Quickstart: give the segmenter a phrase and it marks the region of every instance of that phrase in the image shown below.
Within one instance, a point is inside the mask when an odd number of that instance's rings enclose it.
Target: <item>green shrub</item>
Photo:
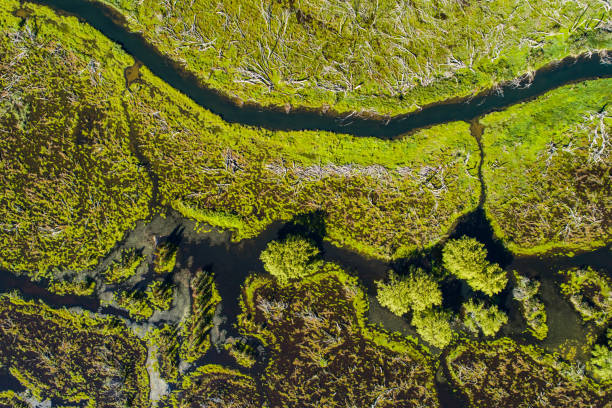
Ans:
[[[170,242],[165,242],[165,243],[158,245],[154,254],[154,268],[155,272],[161,274],[170,272],[174,269],[176,262],[177,253],[178,249],[176,245]]]
[[[506,324],[508,320],[507,315],[498,309],[496,305],[486,307],[483,302],[476,302],[471,299],[463,305],[464,323],[468,329],[474,332],[478,332],[479,330],[486,336],[493,336],[498,332],[502,325]]]
[[[443,249],[443,262],[444,266],[450,273],[467,282],[473,289],[481,291],[489,296],[501,292],[505,287],[507,283],[507,277],[505,272],[496,264],[491,264],[486,260],[487,252],[483,244],[473,238],[464,236],[462,238],[448,241]]]
[[[140,251],[133,249],[126,249],[121,252],[119,260],[112,262],[104,272],[107,283],[121,283],[133,276],[138,268],[145,260],[145,258]]]
[[[607,347],[604,345],[595,345],[592,351],[592,357],[589,362],[588,365],[591,371],[596,378],[602,381],[612,381],[612,329],[607,329]]]
[[[296,236],[290,236],[282,241],[273,241],[269,243],[265,250],[261,253],[260,257],[267,272],[276,277],[281,284],[285,284],[292,280],[299,280],[315,273],[321,268],[322,262],[319,258],[320,252],[314,243],[307,239]]]
[[[387,308],[393,313],[400,316],[411,310],[415,312],[421,312],[434,306],[438,306],[442,304],[442,294],[436,281],[429,276],[421,269],[416,268],[411,271],[409,275],[400,278],[397,274],[391,271],[389,274],[388,284],[377,280],[377,299],[382,306]]]
[[[450,343],[453,337],[453,332],[450,325],[450,320],[451,316],[449,312],[429,309],[419,313],[415,313],[412,320],[412,324],[416,327],[417,333],[428,343],[438,348],[444,348]]]

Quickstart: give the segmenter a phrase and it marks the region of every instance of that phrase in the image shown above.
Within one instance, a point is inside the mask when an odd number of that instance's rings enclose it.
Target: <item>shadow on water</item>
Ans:
[[[506,249],[502,242],[495,237],[493,230],[483,208],[480,207],[472,212],[465,215],[459,219],[453,231],[449,236],[449,239],[456,239],[462,236],[468,236],[474,238],[485,245],[487,252],[487,257],[490,262],[498,263],[503,268],[507,267],[512,262],[513,257],[510,251]]]
[[[319,109],[296,109],[288,112],[278,107],[265,107],[254,104],[238,105],[224,94],[202,85],[194,73],[188,72],[147,42],[141,34],[130,32],[124,17],[114,9],[97,1],[57,0],[32,0],[31,2],[52,7],[59,11],[77,16],[123,47],[127,53],[147,67],[151,72],[201,106],[220,116],[228,122],[281,130],[323,130],[350,134],[358,136],[372,136],[382,138],[392,138],[417,129],[453,121],[469,121],[486,113],[535,97],[562,85],[589,79],[612,76],[612,64],[604,64],[599,54],[583,55],[576,58],[570,57],[537,70],[530,82],[526,77],[517,85],[510,82],[502,84],[494,90],[488,90],[472,96],[448,100],[428,105],[413,113],[390,117],[360,117],[351,113],[339,114],[328,111],[324,113]]]

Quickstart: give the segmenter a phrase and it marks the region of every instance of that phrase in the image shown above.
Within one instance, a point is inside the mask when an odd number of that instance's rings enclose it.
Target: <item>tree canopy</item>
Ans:
[[[464,323],[471,331],[476,332],[481,331],[486,336],[492,336],[497,333],[503,324],[507,323],[508,319],[506,314],[498,309],[497,305],[493,305],[488,307],[482,302],[476,302],[471,299],[463,305],[464,311]]]
[[[412,324],[416,327],[417,333],[426,341],[435,347],[442,348],[449,344],[452,339],[453,333],[450,324],[450,312],[429,309],[419,313],[415,313],[412,320]]]
[[[415,268],[406,277],[400,277],[394,272],[389,272],[389,278],[387,283],[380,281],[376,282],[377,286],[377,298],[380,304],[388,309],[393,313],[400,316],[411,310],[418,312],[422,311],[442,303],[442,294],[436,281],[429,276],[421,269]]]
[[[320,268],[322,261],[319,259],[320,251],[312,241],[298,236],[288,236],[284,241],[271,241],[260,256],[266,271],[273,275],[283,284],[295,279],[300,279],[313,274]]]
[[[482,243],[473,238],[464,236],[463,238],[448,241],[443,250],[443,262],[444,266],[450,273],[467,282],[473,289],[481,291],[489,296],[501,292],[505,287],[508,281],[506,274],[498,264],[491,263],[486,259],[487,251]]]

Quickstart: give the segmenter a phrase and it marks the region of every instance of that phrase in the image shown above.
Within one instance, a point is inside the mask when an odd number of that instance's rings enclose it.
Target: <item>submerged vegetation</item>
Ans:
[[[515,270],[514,275],[516,284],[513,290],[513,298],[521,303],[521,311],[526,321],[528,327],[528,331],[537,339],[542,340],[546,338],[548,331],[546,312],[544,305],[537,295],[540,287],[540,282],[528,278],[520,275]]]
[[[272,2],[195,0],[187,3],[158,0],[99,0],[112,5],[124,15],[131,30],[139,32],[163,53],[196,75],[202,83],[226,93],[240,101],[253,101],[264,105],[322,107],[342,112],[351,110],[386,114],[413,110],[424,104],[472,92],[529,72],[545,63],[584,51],[610,48],[610,7],[606,1],[576,1],[548,0],[537,4],[520,0],[495,0],[486,2],[417,0],[408,2],[397,0],[364,1],[316,0],[276,1]]]
[[[573,306],[580,314],[585,321],[593,321],[596,325],[603,326],[612,319],[612,283],[610,278],[603,272],[598,272],[587,266],[587,268],[576,268],[569,270],[559,272],[564,275],[566,281],[561,284],[561,292],[568,297],[570,302]]]

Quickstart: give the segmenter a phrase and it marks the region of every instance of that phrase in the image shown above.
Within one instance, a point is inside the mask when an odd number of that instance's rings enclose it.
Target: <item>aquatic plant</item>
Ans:
[[[599,272],[589,267],[585,268],[575,268],[568,270],[558,272],[565,277],[565,282],[561,284],[561,292],[568,297],[570,302],[573,306],[580,314],[585,321],[594,321],[595,324],[603,326],[612,318],[612,283],[609,277],[603,272]]]
[[[540,287],[540,282],[530,279],[525,276],[520,275],[514,270],[515,286],[512,291],[513,298],[519,302],[521,306],[521,311],[526,321],[528,327],[528,331],[537,339],[542,340],[546,338],[548,331],[547,319],[544,305],[537,295]]]

